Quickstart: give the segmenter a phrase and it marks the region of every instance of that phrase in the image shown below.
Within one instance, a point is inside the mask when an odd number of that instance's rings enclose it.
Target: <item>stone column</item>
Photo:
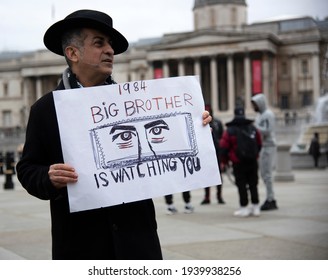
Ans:
[[[198,75],[201,82],[201,71],[200,62],[200,58],[195,58],[194,65],[194,72],[196,76]]]
[[[178,62],[178,75],[180,76],[184,76],[185,74],[184,59],[179,59]]]
[[[272,103],[271,96],[269,90],[269,79],[270,81],[269,72],[269,61],[268,54],[266,53],[263,54],[262,62],[263,70],[262,70],[263,75],[262,78],[263,84],[262,91],[266,97],[266,98],[270,107]]]
[[[318,53],[314,53],[312,57],[312,64],[313,68],[312,72],[313,82],[313,100],[314,102],[317,101],[320,96],[320,72],[319,55]]]
[[[168,62],[169,61],[165,60],[163,62],[163,78],[165,78],[169,77],[169,67]]]
[[[36,98],[37,100],[42,97],[42,81],[41,77],[37,77],[36,82]]]
[[[297,98],[298,92],[298,80],[297,61],[297,57],[293,55],[291,58],[291,77],[292,81],[291,92],[292,96],[291,97],[291,108],[295,109],[298,108]]]
[[[245,88],[245,106],[246,112],[250,111],[252,110],[251,101],[251,67],[249,53],[246,53],[244,59],[244,70]]]
[[[218,99],[219,93],[218,80],[217,61],[216,56],[212,56],[211,59],[210,63],[211,79],[211,103],[213,112],[217,112],[219,108],[218,107]]]
[[[131,81],[135,81],[139,80],[137,76],[136,70],[135,69],[131,71],[130,74]]]
[[[290,150],[291,146],[288,144],[280,144],[277,146],[276,163],[276,173],[274,177],[275,182],[276,181],[293,181],[295,180],[294,175],[292,172],[291,158],[290,154]]]
[[[26,127],[28,119],[29,111],[31,105],[29,99],[29,82],[28,78],[24,78],[23,81],[23,116],[24,122],[23,127]]]
[[[272,86],[273,96],[273,106],[277,106],[279,104],[278,95],[278,91],[277,87],[278,83],[278,78],[277,61],[277,57],[274,57],[272,62],[273,64],[273,78],[272,76],[273,82]]]
[[[235,79],[234,75],[233,56],[231,53],[228,57],[227,65],[228,71],[228,111],[229,113],[233,113],[235,104],[235,92],[234,79]]]

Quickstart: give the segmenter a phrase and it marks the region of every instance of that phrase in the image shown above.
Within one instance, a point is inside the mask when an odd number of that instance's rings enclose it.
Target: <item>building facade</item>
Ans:
[[[189,75],[199,75],[205,102],[211,104],[214,114],[223,119],[231,119],[235,106],[244,106],[247,114],[252,114],[250,99],[252,95],[262,92],[267,96],[270,105],[278,115],[290,110],[301,114],[322,95],[328,92],[328,20],[319,21],[309,17],[293,18],[281,20],[247,24],[247,5],[245,0],[195,0],[193,9],[194,21],[194,31],[168,34],[158,38],[144,39],[131,44],[127,52],[115,57],[114,79],[119,82]],[[25,128],[30,106],[39,98],[56,87],[66,66],[64,58],[45,50],[26,53],[0,53],[0,137],[7,133]]]

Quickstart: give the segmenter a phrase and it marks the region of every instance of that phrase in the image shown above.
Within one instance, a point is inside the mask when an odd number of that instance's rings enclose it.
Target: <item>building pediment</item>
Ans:
[[[280,42],[273,34],[237,33],[225,33],[221,32],[213,33],[214,32],[208,33],[196,34],[199,32],[194,32],[196,33],[172,38],[163,38],[163,40],[157,44],[151,45],[147,50],[147,60],[152,61],[167,59],[180,59],[184,57],[214,56],[221,55],[225,55],[234,53],[255,52],[263,52],[276,53]]]
[[[215,32],[211,31],[206,32],[194,32],[186,34],[186,33],[178,35],[172,36],[164,36],[162,40],[158,43],[151,46],[150,50],[164,50],[187,48],[204,45],[208,46],[213,45],[221,45],[235,43],[240,43],[249,41],[260,40],[266,39],[271,40],[278,42],[279,41],[274,35],[270,34],[266,34],[238,32],[223,32],[217,31]]]

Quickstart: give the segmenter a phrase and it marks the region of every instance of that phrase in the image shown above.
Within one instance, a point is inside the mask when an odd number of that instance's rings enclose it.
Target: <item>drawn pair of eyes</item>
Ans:
[[[117,142],[117,145],[121,148],[126,148],[131,147],[134,139],[137,139],[138,135],[138,132],[135,126],[131,125],[116,125],[111,129],[110,133],[112,136],[112,142]],[[159,120],[145,124],[144,127],[146,131],[148,142],[156,144],[162,143],[166,141],[166,139],[163,135],[164,130],[169,130],[169,127],[165,121]]]

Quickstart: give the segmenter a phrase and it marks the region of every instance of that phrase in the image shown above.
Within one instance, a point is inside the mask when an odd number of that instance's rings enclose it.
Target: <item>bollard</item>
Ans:
[[[4,187],[5,190],[14,189],[14,185],[12,175],[13,177],[13,173],[12,170],[5,170],[4,172],[5,176],[5,180]]]
[[[274,177],[275,182],[276,181],[293,181],[295,180],[294,175],[292,172],[291,164],[290,149],[290,145],[288,144],[279,144],[277,147],[276,168],[276,173]]]
[[[10,152],[7,152],[6,155],[6,170],[4,171],[5,177],[4,189],[8,190],[9,189],[13,189],[14,187],[13,179],[14,169],[14,153]]]
[[[3,169],[4,165],[4,157],[2,152],[0,152],[0,175],[3,175],[4,173],[4,167]]]

